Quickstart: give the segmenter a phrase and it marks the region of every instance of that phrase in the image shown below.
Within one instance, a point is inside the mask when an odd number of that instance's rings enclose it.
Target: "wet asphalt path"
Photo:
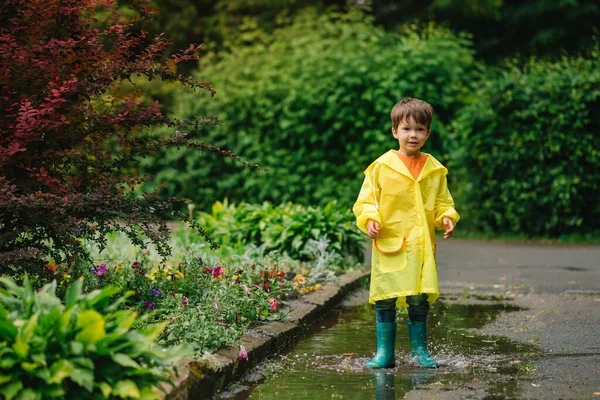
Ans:
[[[600,246],[562,246],[515,244],[458,240],[438,240],[437,248],[438,270],[441,284],[448,285],[455,283],[472,283],[478,285],[503,285],[513,287],[524,286],[541,293],[585,293],[596,292],[600,295]]]
[[[462,294],[464,298],[489,294],[506,297],[510,303],[527,308],[525,311],[506,313],[482,329],[482,333],[506,336],[514,340],[535,344],[543,350],[543,354],[534,360],[535,368],[529,379],[521,383],[519,399],[600,399],[600,246],[546,245],[439,239],[437,252],[439,277],[442,296],[446,293]],[[425,399],[486,398],[485,388],[467,392],[457,387],[412,392],[408,398]]]

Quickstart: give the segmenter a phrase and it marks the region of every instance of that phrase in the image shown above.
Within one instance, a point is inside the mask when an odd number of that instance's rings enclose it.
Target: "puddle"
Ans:
[[[514,342],[498,337],[476,335],[470,329],[479,328],[493,320],[499,313],[513,311],[519,308],[495,304],[461,305],[437,302],[430,310],[429,335],[430,351],[441,367],[436,370],[426,370],[419,368],[409,356],[408,335],[406,325],[408,316],[404,314],[399,315],[396,345],[396,368],[371,371],[363,366],[373,355],[376,347],[374,313],[370,305],[337,308],[323,320],[314,325],[302,341],[289,353],[258,367],[247,375],[236,385],[216,398],[223,399],[402,399],[410,390],[482,390],[486,397],[491,399],[514,398],[518,380],[525,378],[533,366],[528,360],[536,351],[534,347]],[[424,392],[428,397],[437,396],[432,392]]]

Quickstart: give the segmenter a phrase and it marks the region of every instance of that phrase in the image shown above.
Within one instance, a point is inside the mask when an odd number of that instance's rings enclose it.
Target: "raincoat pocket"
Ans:
[[[396,238],[375,239],[373,243],[374,259],[374,264],[377,264],[382,273],[387,273],[401,271],[405,269],[407,265],[406,254],[406,237],[394,237]]]

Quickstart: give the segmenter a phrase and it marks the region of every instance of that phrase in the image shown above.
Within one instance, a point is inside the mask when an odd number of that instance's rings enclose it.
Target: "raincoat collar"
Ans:
[[[369,170],[378,164],[386,166],[398,173],[406,176],[409,178],[414,180],[410,172],[404,163],[397,154],[395,150],[392,149],[385,153],[372,163]],[[423,153],[429,156],[417,181],[424,179],[428,175],[439,170],[443,170],[447,174],[447,169],[436,159],[431,154]]]

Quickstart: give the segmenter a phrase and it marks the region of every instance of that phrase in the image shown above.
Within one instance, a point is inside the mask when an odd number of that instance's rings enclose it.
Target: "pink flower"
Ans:
[[[184,308],[188,308],[189,305],[189,301],[187,297],[183,297],[182,302],[182,303],[184,307]]]
[[[247,361],[248,359],[248,354],[245,347],[246,346],[240,345],[240,349],[238,357],[240,360],[244,360]]]
[[[213,277],[217,278],[221,275],[223,274],[223,270],[222,266],[217,266],[213,271]]]
[[[273,311],[277,311],[279,304],[277,300],[273,298],[270,298],[268,301],[270,305],[270,310]]]

